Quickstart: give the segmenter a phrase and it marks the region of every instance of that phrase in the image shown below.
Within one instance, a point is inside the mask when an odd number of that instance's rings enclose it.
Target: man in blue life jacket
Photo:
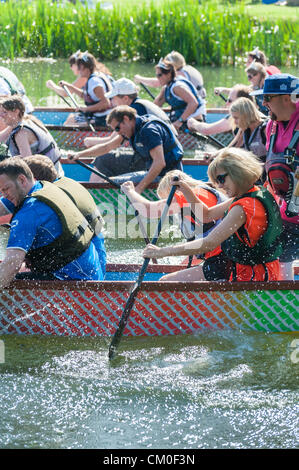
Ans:
[[[25,260],[30,269],[30,273],[21,273],[16,277],[36,279],[87,280],[102,280],[103,276],[97,252],[92,240],[94,234],[87,220],[63,190],[51,183],[35,181],[32,172],[26,163],[20,157],[13,157],[0,162],[0,191],[2,195],[0,207],[0,214],[13,212],[9,237],[5,256],[0,266],[0,288],[7,287],[17,274]]]
[[[142,171],[146,170],[145,162],[138,153],[134,152],[131,148],[122,147],[124,140],[120,134],[114,132],[108,137],[88,137],[83,141],[88,148],[75,153],[70,153],[70,158],[74,160],[87,157],[97,157],[94,162],[94,166],[103,174],[110,177],[115,175],[115,167],[120,173],[126,173],[130,171]],[[112,90],[104,95],[111,100],[112,107],[124,105],[134,108],[139,116],[147,115],[156,117],[170,125],[175,135],[177,132],[171,123],[169,118],[163,110],[151,101],[139,98],[138,93],[138,88],[134,82],[124,77],[114,82]],[[103,180],[92,172],[90,179],[91,182],[99,182]]]
[[[88,221],[94,233],[92,240],[98,254],[99,260],[103,274],[106,272],[106,251],[104,241],[104,237],[102,232],[104,221],[98,208],[92,196],[84,186],[78,182],[70,178],[64,177],[59,177],[53,162],[49,158],[42,155],[35,154],[24,158],[24,160],[32,171],[34,178],[38,181],[48,181],[53,183],[67,194]]]
[[[175,169],[182,169],[181,160],[183,156],[183,149],[171,127],[163,121],[153,116],[138,116],[136,110],[126,105],[115,107],[107,118],[107,124],[124,139],[128,139],[135,152],[139,154],[144,161],[146,166],[146,171],[142,171],[123,173],[121,174],[115,167],[115,181],[120,184],[126,181],[132,181],[137,184],[136,189],[137,193],[142,193],[152,182],[156,182],[169,171]]]

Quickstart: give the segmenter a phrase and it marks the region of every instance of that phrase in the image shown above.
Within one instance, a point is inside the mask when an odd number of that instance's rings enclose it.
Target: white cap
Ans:
[[[130,95],[136,93],[138,93],[138,89],[134,82],[126,78],[121,78],[114,82],[113,89],[104,95],[108,98],[112,98],[118,95]]]

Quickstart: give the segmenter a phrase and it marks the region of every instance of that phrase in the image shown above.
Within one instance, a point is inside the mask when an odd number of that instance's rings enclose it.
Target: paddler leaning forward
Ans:
[[[92,280],[103,280],[103,275],[97,252],[92,240],[94,233],[86,219],[64,191],[51,183],[36,181],[30,169],[23,159],[18,157],[13,157],[0,162],[0,190],[2,195],[0,207],[2,214],[13,212],[10,233],[4,258],[0,266],[0,288],[6,287],[16,276],[24,261],[29,265],[31,273],[20,273],[18,277],[31,279]]]
[[[235,281],[272,281],[280,279],[279,266],[279,257],[282,250],[279,240],[282,229],[282,224],[278,206],[269,191],[262,187],[256,185],[263,171],[262,165],[252,153],[238,148],[227,148],[222,150],[209,166],[208,173],[210,180],[226,193],[230,200],[209,208],[196,197],[183,182],[175,183],[183,193],[189,202],[193,201],[197,216],[202,212],[202,218],[204,223],[223,218],[222,222],[213,229],[207,237],[190,242],[161,248],[148,244],[144,251],[144,257],[157,258],[172,256],[201,254],[213,250],[219,246],[228,258],[229,270],[228,280]],[[201,280],[200,275],[200,266],[164,276],[162,280],[193,281]]]

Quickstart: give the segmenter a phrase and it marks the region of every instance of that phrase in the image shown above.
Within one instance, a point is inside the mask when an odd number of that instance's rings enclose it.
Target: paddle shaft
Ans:
[[[182,131],[191,135],[200,140],[209,140],[215,144],[220,148],[224,148],[225,146],[224,144],[214,137],[210,135],[208,135],[206,136],[197,132],[191,131],[185,125],[183,126],[185,127],[181,126]]]
[[[70,92],[67,86],[66,85],[62,85],[62,87],[68,95],[71,100],[76,108],[79,108],[79,106],[78,104]],[[86,115],[83,111],[80,111],[80,113],[84,115],[87,123],[92,131],[95,132],[95,130],[93,126],[90,122]]]
[[[127,301],[117,329],[112,339],[109,349],[109,355],[108,353],[109,360],[113,359],[117,348],[119,344],[124,330],[127,324],[129,317],[131,311],[140,288],[150,260],[150,258],[145,258],[142,266],[136,283]],[[161,216],[158,223],[154,236],[151,242],[154,246],[156,244],[164,222],[169,210],[169,208],[176,190],[176,186],[173,186],[171,189]]]
[[[155,96],[153,94],[146,85],[141,82],[140,83],[140,84],[149,95],[153,100],[155,100]]]
[[[77,163],[95,174],[105,180],[112,185],[117,188],[120,189],[121,185],[117,183],[96,169],[87,164],[79,160],[76,160]],[[147,235],[147,233],[139,214],[138,210],[134,208],[135,210],[135,217],[137,218],[139,226],[146,244],[150,243],[150,241]],[[154,257],[153,262],[154,264],[158,264],[157,260]]]

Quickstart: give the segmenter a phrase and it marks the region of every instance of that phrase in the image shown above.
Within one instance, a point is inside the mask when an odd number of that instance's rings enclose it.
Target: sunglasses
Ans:
[[[116,127],[115,125],[114,131],[119,132],[120,130],[120,125],[122,121],[120,122],[119,123]]]
[[[279,95],[265,95],[264,94],[263,99],[265,102],[270,102],[272,99],[273,98],[277,97]]]
[[[162,76],[164,74],[162,73],[157,73],[156,76],[158,78]]]
[[[252,78],[256,76],[256,74],[253,75],[249,74],[247,75],[248,79],[249,80],[253,79]]]
[[[228,175],[227,173],[225,174],[221,174],[216,176],[216,180],[218,184],[224,184],[225,180]]]

